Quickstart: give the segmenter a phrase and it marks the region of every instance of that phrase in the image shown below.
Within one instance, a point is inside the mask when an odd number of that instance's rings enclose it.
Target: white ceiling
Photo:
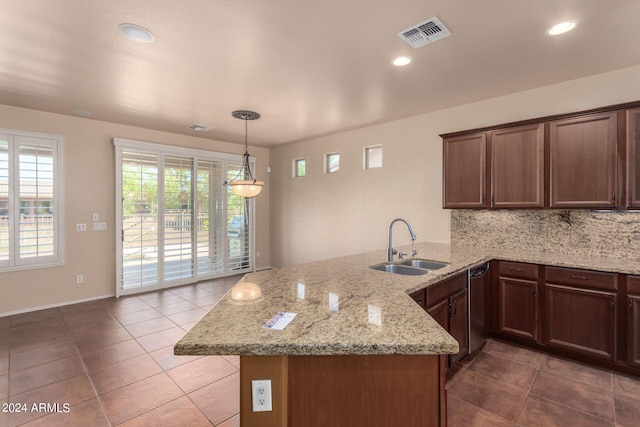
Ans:
[[[231,142],[243,142],[244,125],[229,114],[235,109],[252,109],[262,114],[262,119],[249,125],[249,143],[266,147],[303,140],[590,75],[640,64],[640,0],[629,0],[265,0],[0,0],[0,103],[65,114],[78,110],[90,111],[90,118]],[[414,50],[396,36],[397,32],[436,15],[452,33],[450,37]],[[116,28],[121,23],[134,23],[153,31],[155,42],[141,45],[124,38]],[[544,33],[549,26],[565,19],[577,19],[580,25],[572,32],[553,38]],[[403,68],[392,67],[391,60],[398,55],[412,55],[413,63]],[[192,122],[215,126],[215,130],[202,134],[186,128]]]

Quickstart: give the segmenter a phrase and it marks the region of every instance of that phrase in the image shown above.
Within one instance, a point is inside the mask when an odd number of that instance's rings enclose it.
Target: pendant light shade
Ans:
[[[260,114],[252,111],[239,110],[231,113],[234,118],[240,119],[245,121],[245,151],[243,157],[243,164],[241,169],[235,178],[225,183],[230,186],[233,193],[239,196],[247,198],[255,197],[261,192],[264,185],[264,182],[256,180],[251,172],[248,149],[248,126],[247,124],[248,120],[256,120],[260,118]]]

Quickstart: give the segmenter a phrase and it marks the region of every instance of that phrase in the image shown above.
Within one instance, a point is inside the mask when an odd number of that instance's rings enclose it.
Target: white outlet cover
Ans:
[[[272,411],[272,401],[271,384],[271,380],[252,380],[252,406],[253,412],[259,412]]]

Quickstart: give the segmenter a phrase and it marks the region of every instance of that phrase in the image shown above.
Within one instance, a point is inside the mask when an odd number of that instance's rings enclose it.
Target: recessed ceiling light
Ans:
[[[568,20],[570,21],[565,21],[557,24],[547,29],[546,33],[549,35],[558,35],[563,34],[572,30],[575,28],[578,22],[575,20]]]
[[[393,65],[400,67],[408,65],[412,60],[412,58],[408,56],[402,56],[394,59],[392,62]]]
[[[131,40],[142,43],[149,43],[153,41],[154,37],[152,33],[148,30],[140,26],[133,24],[123,23],[118,26],[119,31],[126,37]]]

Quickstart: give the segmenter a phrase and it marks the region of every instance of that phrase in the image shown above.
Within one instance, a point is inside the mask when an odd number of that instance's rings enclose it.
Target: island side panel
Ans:
[[[287,362],[288,356],[240,356],[240,427],[287,427]],[[272,411],[266,412],[252,412],[252,380],[262,380],[271,379],[272,393]]]
[[[446,398],[441,366],[442,358],[438,355],[355,355],[351,356],[290,356],[288,362],[288,425],[312,427],[329,426],[369,426],[438,427],[446,425]]]

